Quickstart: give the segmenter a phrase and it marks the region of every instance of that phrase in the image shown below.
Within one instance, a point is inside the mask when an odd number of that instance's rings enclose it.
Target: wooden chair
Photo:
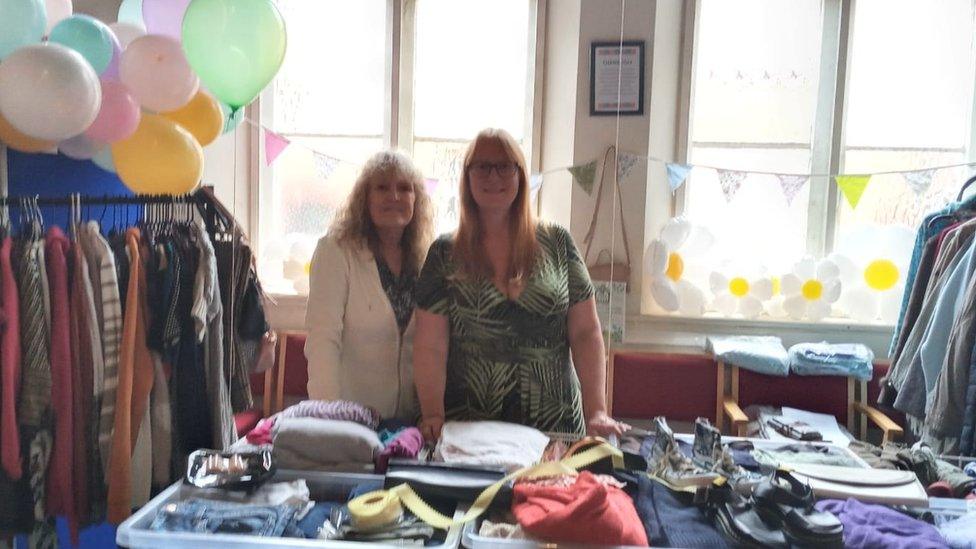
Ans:
[[[724,429],[726,417],[731,425],[731,434],[744,437],[748,420],[742,408],[752,405],[790,406],[820,413],[834,415],[841,424],[846,424],[848,431],[862,439],[866,439],[869,420],[883,432],[883,442],[895,441],[904,435],[903,429],[884,413],[868,404],[868,382],[849,377],[833,376],[806,376],[792,375],[784,377],[766,375],[738,368],[716,360],[716,386],[717,390],[716,407],[717,426]]]
[[[279,412],[289,405],[293,404],[292,400],[303,400],[307,398],[308,364],[304,354],[304,347],[307,336],[305,332],[292,331],[279,333],[279,346],[278,359],[275,367],[274,398],[269,415]],[[287,403],[285,397],[291,397]]]
[[[613,351],[608,370],[608,411],[615,418],[650,420],[657,416],[665,416],[670,420],[694,422],[697,417],[707,417],[713,421],[714,386],[714,364],[711,357],[698,354],[654,353],[626,351]]]

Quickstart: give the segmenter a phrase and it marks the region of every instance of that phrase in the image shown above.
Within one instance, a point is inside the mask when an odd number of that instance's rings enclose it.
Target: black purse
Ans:
[[[412,460],[392,459],[385,477],[384,488],[389,489],[406,483],[423,499],[438,499],[469,503],[474,501],[483,491],[506,476],[506,471],[500,468],[450,465],[438,463],[424,463]],[[510,508],[512,495],[512,483],[510,482],[501,488],[490,507]]]

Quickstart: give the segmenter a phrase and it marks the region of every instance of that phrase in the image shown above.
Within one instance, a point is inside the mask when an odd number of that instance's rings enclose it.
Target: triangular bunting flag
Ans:
[[[436,191],[439,185],[439,180],[432,178],[427,178],[424,182],[425,188],[428,195],[433,195]]]
[[[692,166],[689,165],[666,163],[669,186],[672,193],[676,192],[683,184],[692,170]]]
[[[593,161],[586,164],[569,167],[568,169],[582,189],[588,193],[586,194],[592,194],[593,186],[595,177],[595,173],[597,165],[597,161]]]
[[[629,174],[640,159],[641,157],[637,155],[629,153],[619,153],[617,156],[617,181],[625,179]]]
[[[929,170],[912,171],[902,173],[903,177],[906,183],[916,195],[922,195],[928,190],[932,182],[935,171],[934,169],[927,169]]]
[[[268,129],[264,129],[265,143],[265,153],[266,165],[270,166],[287,147],[290,143],[290,141],[284,137]]]
[[[530,176],[529,184],[530,192],[537,192],[543,183],[543,174],[539,173]]]
[[[741,187],[742,182],[748,174],[746,172],[717,169],[719,181],[722,191],[727,203],[730,203]]]
[[[781,188],[788,204],[790,206],[795,198],[809,179],[809,175],[778,174],[778,176]]]
[[[835,177],[835,181],[850,205],[852,209],[856,208],[869,182],[871,175],[839,175]]]
[[[339,159],[317,152],[313,152],[315,168],[322,179],[329,179],[337,167]]]

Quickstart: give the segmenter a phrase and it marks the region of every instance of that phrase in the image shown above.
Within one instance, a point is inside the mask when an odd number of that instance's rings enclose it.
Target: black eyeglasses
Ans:
[[[497,173],[500,178],[509,178],[516,174],[518,167],[517,163],[507,162],[494,163],[484,162],[477,162],[471,164],[468,169],[469,174],[480,179],[485,179],[489,178],[493,170]]]

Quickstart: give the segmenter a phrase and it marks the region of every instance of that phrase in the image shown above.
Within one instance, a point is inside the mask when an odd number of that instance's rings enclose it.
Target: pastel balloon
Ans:
[[[119,21],[115,23],[110,24],[109,27],[116,36],[123,51],[129,44],[136,39],[146,34],[145,28],[137,24]]]
[[[63,141],[58,146],[59,152],[68,157],[77,160],[87,160],[92,158],[107,146],[91,140],[85,134],[81,134]]]
[[[142,16],[148,33],[166,35],[180,41],[182,34],[182,20],[191,0],[142,0]]]
[[[52,44],[25,46],[7,57],[0,65],[0,114],[22,133],[38,139],[57,142],[79,134],[86,130],[96,118],[101,102],[101,91],[98,78],[92,66],[77,52],[61,45]]]
[[[103,79],[101,83],[102,97],[101,107],[95,120],[84,134],[89,138],[102,143],[112,143],[129,137],[137,130],[141,117],[141,111],[138,103],[125,85],[120,82]]]
[[[286,34],[284,21],[272,0],[193,0],[185,14],[182,28],[183,46],[190,64],[213,95],[236,110],[254,100],[274,77],[284,58],[286,47]]]
[[[1,143],[15,150],[28,153],[34,153],[48,151],[56,146],[55,142],[37,139],[26,135],[15,128],[0,114],[0,143]]]
[[[113,30],[111,35],[113,51],[111,60],[107,68],[101,75],[104,78],[115,80],[120,80],[120,66],[123,49]]]
[[[47,20],[46,32],[50,34],[55,26],[64,19],[72,15],[73,9],[72,0],[45,0]]]
[[[97,166],[105,171],[112,173],[116,173],[112,152],[110,147],[105,147],[92,158],[92,162]]]
[[[215,140],[222,132],[224,125],[223,115],[219,105],[213,97],[201,90],[194,97],[189,103],[178,110],[162,114],[167,118],[173,121],[191,133],[202,146],[206,146]]]
[[[115,37],[107,25],[88,15],[78,14],[66,18],[53,27],[48,40],[53,43],[59,43],[80,53],[92,66],[98,74],[103,73],[112,61],[115,41]]]
[[[142,28],[145,34],[145,27],[142,12],[142,0],[123,0],[120,5],[118,15],[117,22],[124,23],[133,24]]]
[[[222,132],[224,134],[234,131],[243,119],[244,115],[244,109],[239,109],[235,110],[225,103],[219,102],[224,122]]]
[[[123,52],[120,70],[122,82],[126,84],[143,107],[152,111],[161,112],[176,110],[183,106],[192,98],[199,88],[199,80],[188,63],[180,44],[172,38],[158,35],[147,35],[134,40]]]
[[[44,35],[47,27],[46,9],[43,0],[2,0],[0,4],[0,59],[5,58],[19,47],[40,42]]]
[[[136,132],[130,138],[112,144],[112,154],[119,177],[133,192],[149,194],[182,194],[192,191],[201,180],[203,169],[203,152],[201,147],[190,133],[173,122],[159,115],[145,113]]]

